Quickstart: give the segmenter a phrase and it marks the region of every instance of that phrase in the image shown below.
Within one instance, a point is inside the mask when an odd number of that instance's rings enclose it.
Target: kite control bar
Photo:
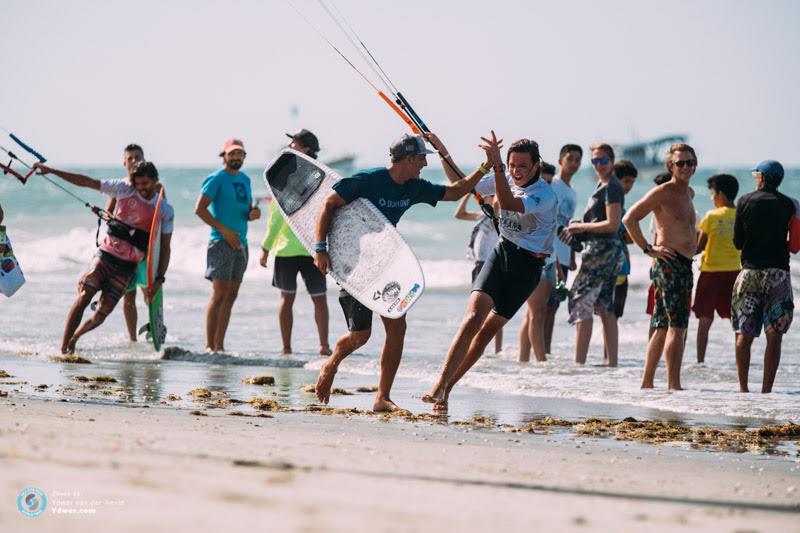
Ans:
[[[10,174],[20,180],[24,185],[29,177],[35,172],[35,168],[21,159],[10,150],[0,144],[0,149],[8,155],[10,161],[6,164],[0,163],[0,168],[4,174]],[[37,151],[24,142],[11,132],[4,130],[15,143],[21,148],[36,158],[41,163],[45,163],[47,159]],[[23,173],[11,167],[15,161],[27,169],[27,172]]]

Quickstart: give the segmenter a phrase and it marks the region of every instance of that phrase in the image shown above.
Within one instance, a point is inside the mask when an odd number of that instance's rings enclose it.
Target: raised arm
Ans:
[[[457,208],[454,214],[454,217],[459,220],[473,221],[478,219],[480,217],[480,213],[478,212],[467,211],[466,206],[471,196],[465,195],[458,204]]]
[[[41,174],[52,174],[74,185],[93,189],[100,190],[101,183],[100,181],[84,175],[69,172],[49,167],[41,163],[35,163],[34,167],[38,169]]]
[[[525,209],[524,205],[521,199],[514,196],[510,188],[505,172],[500,151],[502,147],[502,139],[497,139],[495,132],[491,130],[491,139],[485,137],[481,137],[483,143],[481,147],[486,152],[487,158],[494,171],[494,177],[495,197],[500,208],[509,211],[518,212],[522,213]]]
[[[335,211],[348,203],[336,192],[334,191],[327,196],[319,213],[316,224],[317,251],[314,255],[314,264],[323,274],[327,274],[330,270],[330,257],[327,251],[327,238],[332,218]],[[323,246],[319,243],[325,243]]]
[[[464,178],[465,175],[456,164],[447,149],[435,133],[427,133],[426,137],[433,147],[438,151],[441,163],[446,176],[451,183],[455,183]]]
[[[446,201],[454,201],[459,199],[474,189],[477,184],[485,174],[478,168],[465,178],[463,178],[454,183],[445,185],[446,190],[442,199]]]

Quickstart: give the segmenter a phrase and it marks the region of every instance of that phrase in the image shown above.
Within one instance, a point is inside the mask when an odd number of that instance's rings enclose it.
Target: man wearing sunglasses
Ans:
[[[693,204],[689,182],[697,167],[697,159],[694,149],[687,144],[672,144],[665,157],[665,165],[671,176],[669,181],[651,190],[641,200],[634,204],[624,217],[623,222],[634,243],[640,247],[645,254],[655,259],[651,272],[655,290],[655,303],[651,323],[654,332],[649,341],[643,378],[641,388],[653,388],[653,380],[662,352],[665,353],[668,389],[681,391],[680,373],[684,347],[684,338],[689,319],[689,305],[693,284],[692,259],[696,251],[696,214]],[[640,227],[640,221],[652,211],[655,223],[658,245],[649,244]]]
[[[764,358],[762,393],[771,393],[781,355],[781,342],[792,321],[794,304],[789,267],[789,252],[797,250],[787,245],[787,236],[790,222],[797,211],[797,203],[777,190],[784,176],[784,169],[779,162],[772,160],[762,161],[753,171],[757,191],[742,196],[737,205],[733,241],[736,248],[742,250],[741,259],[742,269],[734,283],[731,308],[732,324],[736,333],[736,363],[741,392],[749,392],[748,377],[752,344],[755,337],[759,336],[763,326],[767,341]]]

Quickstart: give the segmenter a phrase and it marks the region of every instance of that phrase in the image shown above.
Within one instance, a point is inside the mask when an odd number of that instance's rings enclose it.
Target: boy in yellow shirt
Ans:
[[[731,319],[731,299],[734,283],[741,268],[740,255],[733,242],[734,224],[736,213],[734,201],[738,193],[739,185],[736,177],[726,174],[717,174],[708,178],[708,186],[715,209],[709,210],[698,226],[698,253],[703,252],[700,268],[700,274],[695,294],[693,310],[699,321],[697,340],[697,360],[699,364],[704,362],[709,330],[714,319],[714,310],[723,319]]]

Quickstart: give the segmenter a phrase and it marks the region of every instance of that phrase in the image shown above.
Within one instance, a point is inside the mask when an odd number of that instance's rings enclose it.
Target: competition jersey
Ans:
[[[510,175],[506,175],[513,196],[521,199],[524,207],[524,212],[517,212],[501,209],[499,216],[499,229],[503,238],[528,251],[549,255],[553,253],[553,244],[556,227],[556,213],[557,203],[556,196],[551,187],[544,180],[538,179],[533,183],[525,187],[517,186]],[[483,177],[476,186],[474,191],[483,196],[495,194],[495,179],[493,173]]]
[[[480,262],[485,262],[498,241],[498,235],[489,218],[483,215],[473,228],[470,241],[467,252],[467,258],[473,261]]]
[[[113,215],[117,219],[134,228],[149,232],[155,211],[155,202],[141,197],[135,189],[125,180],[102,180],[99,191],[116,199],[116,204]],[[145,253],[130,243],[106,233],[100,245],[100,249],[124,261],[138,263],[144,258]]]

